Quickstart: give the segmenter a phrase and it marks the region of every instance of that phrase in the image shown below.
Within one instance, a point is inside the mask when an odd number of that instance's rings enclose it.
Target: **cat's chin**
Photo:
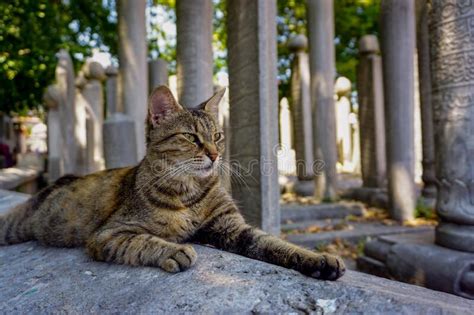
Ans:
[[[212,166],[207,168],[202,168],[195,171],[195,176],[201,178],[205,178],[210,176],[214,173],[214,169]]]

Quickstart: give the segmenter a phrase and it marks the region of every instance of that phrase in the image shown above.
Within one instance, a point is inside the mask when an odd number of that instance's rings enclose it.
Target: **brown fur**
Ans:
[[[195,263],[197,256],[189,242],[209,244],[221,249],[300,271],[304,274],[317,278],[334,280],[343,275],[345,268],[340,258],[303,249],[261,231],[246,224],[231,197],[222,186],[217,172],[223,148],[222,136],[213,115],[222,95],[221,91],[203,105],[202,110],[184,110],[175,100],[166,86],[155,89],[150,99],[147,123],[147,154],[138,166],[108,170],[81,177],[65,176],[30,199],[0,218],[0,245],[36,240],[46,245],[64,247],[85,246],[88,254],[96,260],[123,264],[157,266],[169,272],[185,271]],[[218,157],[216,161],[209,166],[210,161]],[[202,170],[207,165],[211,170]]]

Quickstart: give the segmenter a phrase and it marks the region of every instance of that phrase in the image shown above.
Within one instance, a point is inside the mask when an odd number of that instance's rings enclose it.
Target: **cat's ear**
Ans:
[[[226,88],[223,88],[215,93],[210,99],[205,102],[204,103],[203,109],[208,112],[217,117],[218,113],[218,107],[226,91]]]
[[[175,113],[183,110],[174,97],[170,89],[166,86],[162,85],[154,89],[151,94],[148,101],[148,116],[149,122],[155,127]]]

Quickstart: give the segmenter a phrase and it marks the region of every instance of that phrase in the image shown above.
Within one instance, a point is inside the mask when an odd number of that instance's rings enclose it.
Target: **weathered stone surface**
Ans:
[[[310,68],[311,74],[311,97],[313,112],[313,123],[315,160],[324,162],[324,168],[319,176],[315,177],[316,184],[315,191],[315,197],[322,200],[332,200],[336,198],[337,180],[336,164],[337,160],[336,131],[336,123],[334,103],[335,56],[334,39],[334,9],[333,0],[308,0],[307,5]]]
[[[438,186],[437,213],[441,219],[436,239],[437,244],[455,249],[474,253],[474,201],[473,197],[474,183],[474,80],[473,76],[474,66],[472,59],[474,52],[474,38],[472,34],[474,27],[471,21],[474,19],[474,2],[434,0],[431,7],[430,16],[431,23],[429,28],[431,55],[432,95],[436,150],[436,173]]]
[[[381,25],[381,39],[385,109],[388,187],[390,204],[390,211],[393,218],[400,221],[411,220],[414,216],[414,210],[416,205],[414,179],[414,62],[416,33],[415,28],[415,12],[413,0],[382,0],[381,5],[380,17]]]
[[[472,301],[422,288],[350,271],[341,279],[335,282],[325,282],[306,277],[297,272],[205,247],[195,246],[199,257],[196,266],[185,272],[177,274],[168,274],[156,268],[122,266],[91,261],[81,249],[44,248],[33,242],[0,248],[0,312],[5,313],[142,313],[201,313],[205,314],[254,313],[308,313],[313,312],[318,314],[345,313],[384,314],[465,314],[471,312],[474,305]]]
[[[276,151],[278,147],[278,102],[277,79],[276,14],[276,0],[229,0],[227,5],[228,11],[228,62],[229,72],[230,126],[231,131],[230,146],[231,167],[239,166],[235,169],[244,179],[247,184],[243,185],[235,180],[232,184],[232,195],[238,202],[247,221],[277,235],[280,231],[280,221],[278,175]]]

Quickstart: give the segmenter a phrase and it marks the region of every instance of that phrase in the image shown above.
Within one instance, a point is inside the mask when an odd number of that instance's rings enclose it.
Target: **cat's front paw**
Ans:
[[[327,254],[315,254],[306,258],[303,262],[303,273],[317,279],[328,280],[335,280],[339,278],[344,275],[346,268],[343,260],[339,257]]]
[[[174,248],[170,249],[165,255],[160,266],[162,269],[168,272],[173,273],[184,271],[188,269],[195,264],[197,258],[197,254],[193,247],[189,245],[179,245]]]

